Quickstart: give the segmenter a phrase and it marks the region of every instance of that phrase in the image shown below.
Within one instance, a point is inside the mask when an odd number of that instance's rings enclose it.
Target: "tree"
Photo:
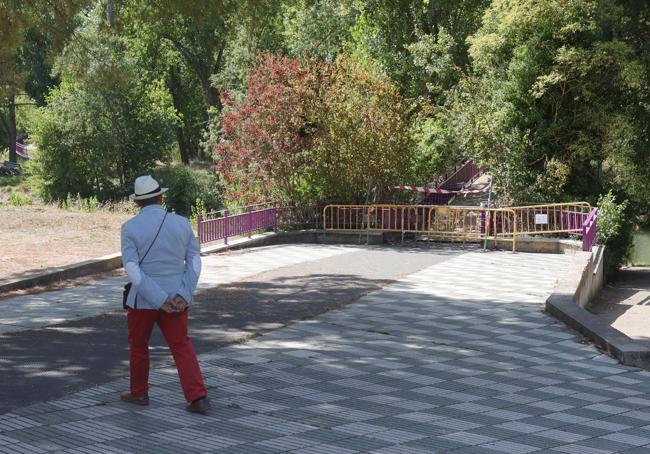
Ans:
[[[0,2],[0,21],[3,25],[0,30],[0,125],[4,131],[9,149],[9,160],[16,163],[16,107],[21,105],[16,98],[27,92],[38,102],[42,102],[44,94],[48,91],[53,81],[49,77],[49,63],[54,53],[61,47],[76,25],[74,18],[78,11],[88,4],[88,0],[61,0],[53,2],[47,2],[43,0],[27,0],[19,2]]]
[[[313,143],[310,153],[314,164],[309,169],[308,184],[319,200],[329,200],[344,203],[364,203],[369,183],[376,188],[375,195],[382,199],[392,186],[410,178],[413,160],[413,148],[410,133],[410,124],[409,104],[400,94],[398,89],[387,77],[376,71],[362,67],[346,54],[342,54],[334,63],[327,65],[316,109]]]
[[[39,145],[39,151],[34,170],[40,183],[41,195],[47,200],[64,199],[68,195],[95,196],[101,199],[122,197],[126,186],[137,175],[152,168],[158,160],[167,160],[176,119],[169,96],[163,82],[142,77],[137,61],[130,54],[122,37],[103,28],[101,16],[97,13],[87,18],[58,61],[56,68],[62,80],[61,86],[53,90],[34,122],[33,129]]]
[[[450,63],[462,70],[466,69],[469,63],[466,40],[479,27],[481,15],[490,2],[486,0],[368,0],[356,3],[361,13],[352,33],[353,37],[351,52],[361,58],[372,62],[395,82],[403,95],[410,97],[426,97],[438,103],[439,90],[432,87],[440,86],[442,90],[448,90],[457,82],[458,76],[450,78],[447,70],[444,78],[438,66],[449,67]]]
[[[260,64],[249,74],[247,94],[239,104],[227,99],[228,108],[222,118],[223,140],[215,149],[217,164],[231,200],[250,201],[277,198],[298,203],[313,203],[325,200],[359,203],[365,196],[369,178],[382,192],[401,178],[407,178],[412,165],[408,107],[396,88],[384,76],[358,66],[346,55],[331,63],[267,56],[260,57]]]
[[[353,1],[322,0],[313,1],[303,0],[293,2],[286,2],[281,10],[282,22],[281,32],[284,44],[288,54],[295,57],[308,56],[324,60],[333,61],[337,56],[352,40],[351,30],[361,13]]]
[[[633,2],[579,0],[568,2],[553,0],[511,0],[493,3],[485,14],[481,29],[469,39],[473,73],[464,79],[458,119],[463,125],[461,133],[475,156],[489,165],[498,185],[516,200],[556,200],[564,197],[593,199],[613,185],[631,195],[642,185],[647,195],[648,179],[643,176],[650,164],[648,126],[650,110],[639,106],[648,105],[649,68],[647,52],[633,31],[647,21],[649,9]],[[630,16],[635,7],[637,16]]]
[[[252,46],[268,21],[273,17],[277,2],[261,0],[209,0],[193,1],[164,0],[153,2],[149,0],[134,0],[127,3],[119,15],[119,25],[131,40],[133,47],[138,49],[144,66],[158,77],[164,77],[172,97],[177,114],[181,120],[176,132],[181,158],[184,163],[202,156],[200,143],[203,132],[210,123],[216,121],[222,108],[218,90],[233,73],[233,67],[246,66],[249,62],[240,62],[242,42]]]
[[[304,188],[304,177],[309,158],[306,153],[311,139],[310,129],[314,123],[314,106],[318,92],[318,64],[312,61],[303,63],[288,58],[265,55],[260,57],[258,66],[250,70],[245,98],[238,105],[225,92],[224,97],[227,108],[223,115],[221,123],[224,140],[216,146],[215,153],[218,169],[227,188],[227,197],[232,200],[253,201],[279,197],[288,200],[297,200],[301,198],[300,190]]]

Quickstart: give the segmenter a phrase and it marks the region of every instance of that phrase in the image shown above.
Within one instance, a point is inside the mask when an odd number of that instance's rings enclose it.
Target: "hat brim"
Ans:
[[[129,196],[130,200],[136,201],[137,200],[144,200],[152,198],[160,195],[164,193],[169,189],[167,188],[161,188],[160,191],[153,193],[141,195],[132,194]]]

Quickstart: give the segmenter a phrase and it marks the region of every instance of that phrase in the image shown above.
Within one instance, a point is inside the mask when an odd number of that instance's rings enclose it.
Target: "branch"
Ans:
[[[197,60],[193,54],[184,46],[174,39],[169,35],[167,33],[159,35],[164,39],[171,43],[174,48],[179,52],[189,65],[195,68],[201,65],[197,65]]]
[[[21,102],[19,103],[14,103],[13,105],[17,107],[18,106],[26,106],[30,105],[34,106],[38,106],[38,104],[34,102]],[[10,107],[10,104],[1,104],[0,107]]]
[[[9,135],[9,127],[8,122],[5,118],[4,115],[0,115],[0,124],[7,135]]]
[[[217,57],[211,69],[211,73],[214,74],[219,72],[219,68],[220,68],[223,55],[226,44],[226,40],[224,39],[221,44],[218,52]]]

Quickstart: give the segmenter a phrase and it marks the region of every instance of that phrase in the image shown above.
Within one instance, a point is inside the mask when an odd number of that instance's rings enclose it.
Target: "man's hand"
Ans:
[[[176,307],[173,299],[167,298],[165,302],[163,304],[160,309],[166,312],[167,313],[172,313],[176,312]]]
[[[174,306],[177,312],[182,312],[188,307],[188,303],[187,302],[182,296],[178,295],[176,295],[173,301]]]

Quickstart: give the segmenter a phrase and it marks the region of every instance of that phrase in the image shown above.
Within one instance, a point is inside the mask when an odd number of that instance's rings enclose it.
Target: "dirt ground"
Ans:
[[[66,210],[51,206],[28,206],[24,207],[0,206],[0,282],[18,277],[43,271],[118,252],[120,248],[120,224],[133,215],[126,213],[99,210],[93,213],[70,210]]]

